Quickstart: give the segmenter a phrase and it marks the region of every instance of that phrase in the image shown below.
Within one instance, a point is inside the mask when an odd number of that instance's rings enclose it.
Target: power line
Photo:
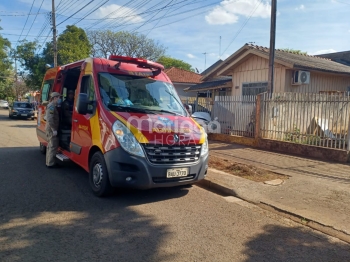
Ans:
[[[42,14],[46,14],[49,12],[44,12],[40,13],[33,13],[23,14],[25,13],[21,14],[7,14],[3,15],[1,13],[0,16],[11,16],[15,17],[20,16],[28,16]],[[4,10],[3,12],[5,12]]]
[[[77,1],[79,0],[75,0],[75,2],[72,0],[71,2],[67,1],[64,5],[61,6],[63,7],[59,8],[64,10],[63,13],[68,10],[69,10],[73,9],[71,7],[79,2]]]
[[[154,9],[158,4],[157,2],[155,5],[147,9],[146,10],[135,15],[129,16],[130,17],[137,17],[147,13],[151,14],[159,10],[163,10],[164,8],[164,7],[156,9]],[[121,23],[117,23],[119,27],[120,26],[124,25],[126,26],[131,24],[125,24],[129,21],[126,19],[125,20],[121,25]],[[177,10],[178,10],[185,6],[190,5],[187,3],[177,8]],[[116,23],[113,21],[108,24],[109,25],[113,25],[114,27]],[[189,0],[185,0],[178,3],[179,4],[187,1]],[[198,2],[207,1],[209,0],[202,0]],[[174,5],[170,5],[169,7],[175,6],[175,3]],[[151,21],[155,21],[159,19],[155,19]],[[120,17],[118,17],[114,19],[116,20]],[[139,24],[137,23],[130,23],[133,24]],[[138,22],[141,23],[143,22]]]
[[[88,30],[93,27],[94,27],[103,22],[104,22],[105,17],[106,18],[108,18],[113,15],[121,9],[126,7],[127,6],[134,1],[132,0],[129,1],[125,4],[123,6],[119,6],[119,8],[118,8],[107,15],[103,18],[103,20],[100,20],[96,22],[92,25],[87,28],[86,29]]]
[[[91,0],[91,1],[77,11],[72,15],[67,18],[57,25],[58,27],[60,25],[69,19],[74,15],[81,11],[82,10],[87,6],[93,2],[95,0]]]
[[[181,11],[172,15],[167,15],[165,18],[175,17],[179,15],[181,15],[192,12],[193,11],[197,11],[197,10],[205,8],[216,4],[217,3],[212,3],[207,5],[199,7],[198,7],[191,9],[190,9],[186,11]],[[166,25],[173,24],[179,22],[180,19],[173,22],[167,23]],[[202,14],[207,12],[207,10],[204,11],[199,13],[195,15],[194,16]],[[192,17],[188,17],[186,18],[181,18],[181,22],[182,21],[186,19],[191,18]],[[153,22],[160,19],[161,18],[158,18],[151,21],[152,22]],[[163,25],[155,27],[156,28],[162,27],[165,25]],[[187,5],[188,4],[182,6],[182,7]]]
[[[215,5],[218,2],[199,7],[194,8],[186,11],[182,11],[172,15],[168,15],[165,17],[153,19],[152,21],[149,22],[153,22],[164,18],[167,18],[180,15],[197,10],[205,8],[209,6]],[[136,23],[130,23],[125,25],[125,23],[124,22],[125,27],[129,25],[133,25],[138,24],[143,22],[138,22]],[[178,10],[185,6],[187,6],[190,4],[185,4],[176,9],[177,10]],[[138,16],[144,13],[146,12],[144,12],[143,13],[139,13],[139,14],[133,16]],[[171,22],[173,23],[168,23],[170,24],[175,23],[175,22]],[[201,12],[203,13],[207,12],[206,10],[205,12]],[[206,0],[201,0],[204,1],[208,1]],[[154,28],[158,28],[160,27],[156,27]],[[197,3],[199,3],[198,2],[194,2]],[[198,1],[200,2],[202,1]],[[177,22],[179,21],[175,21]]]
[[[254,8],[250,15],[245,21],[242,25],[241,27],[236,34],[233,39],[229,44],[225,50],[222,52],[225,53],[226,51],[235,40],[246,25],[249,21],[262,2],[261,0],[259,0],[259,1],[255,9]]]
[[[18,36],[22,36],[19,34],[13,34],[5,33],[1,33],[1,35],[5,35]],[[39,36],[31,35],[27,35],[27,37],[37,37]],[[17,41],[15,42],[22,42],[19,40]]]
[[[88,16],[94,12],[109,1],[110,0],[107,0],[101,4],[97,7],[82,18],[78,21],[73,24],[74,25],[75,25],[86,18]]]
[[[169,14],[167,13],[171,10],[169,9],[168,11],[164,13],[164,14],[157,22],[153,27],[151,30],[150,29],[146,35],[147,37],[149,33],[158,25],[161,20],[162,19],[163,19],[166,14]],[[174,1],[172,0],[172,1],[167,5],[172,4],[170,3]]]
[[[143,23],[143,24],[138,27],[132,30],[134,31],[131,32],[134,32],[138,30],[140,28],[146,24],[153,18],[157,15],[163,10],[170,5],[172,1],[173,3],[173,0],[171,0],[168,4],[163,7],[154,15],[149,19]],[[163,15],[162,19],[164,17]]]
[[[37,14],[34,19],[29,29],[25,38],[23,39],[26,39],[30,31],[31,30],[34,23],[37,17],[38,13],[39,13],[44,1],[45,0],[42,0],[41,4],[37,13]]]
[[[51,17],[51,11],[46,17],[46,18],[41,29],[40,30],[38,36],[37,34],[37,38],[41,37],[44,33],[48,27],[50,23]]]
[[[29,16],[30,15],[28,15],[24,26],[21,33],[19,38],[18,41],[19,41],[26,26]],[[35,0],[33,0],[29,13],[31,13]]]

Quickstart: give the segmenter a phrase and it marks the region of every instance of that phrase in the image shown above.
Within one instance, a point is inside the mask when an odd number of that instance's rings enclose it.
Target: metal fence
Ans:
[[[294,93],[268,94],[266,93],[262,95],[261,108],[261,119],[260,128],[261,136],[265,138],[324,147],[348,150],[348,134],[350,106],[350,98],[348,94],[316,94],[312,93],[306,94]]]
[[[254,137],[255,129],[256,102],[256,96],[216,96],[213,106],[212,115],[212,119],[218,118],[217,120],[220,124],[222,134],[228,134],[232,135]]]
[[[191,105],[193,114],[195,112],[208,112],[210,115],[213,107],[211,98],[198,98],[198,102],[196,97],[181,97],[182,104],[183,103],[189,105]]]

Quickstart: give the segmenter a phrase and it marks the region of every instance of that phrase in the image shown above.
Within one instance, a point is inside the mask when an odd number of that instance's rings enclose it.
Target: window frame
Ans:
[[[243,82],[242,85],[242,96],[254,96],[258,95],[267,91],[268,85],[268,81],[258,81],[256,82]],[[249,89],[254,90],[258,89],[262,89],[263,87],[265,90],[258,93],[256,91],[255,94],[250,94],[252,93],[246,94],[245,95],[245,90]],[[249,86],[244,86],[246,85],[251,85]]]

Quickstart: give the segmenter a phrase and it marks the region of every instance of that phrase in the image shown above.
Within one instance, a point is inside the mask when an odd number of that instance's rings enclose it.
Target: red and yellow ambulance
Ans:
[[[182,104],[171,81],[164,72],[164,67],[157,63],[142,59],[110,55],[109,59],[97,58],[89,58],[69,64],[49,69],[44,78],[41,90],[41,103],[39,107],[37,133],[40,144],[40,149],[44,154],[48,142],[45,133],[45,110],[51,92],[60,92],[65,100],[72,89],[75,95],[71,119],[67,119],[60,109],[60,127],[58,131],[60,146],[56,157],[62,161],[72,161],[84,168],[89,174],[89,183],[94,193],[98,196],[103,196],[109,193],[112,187],[130,187],[143,189],[159,187],[167,187],[191,184],[204,178],[207,172],[209,151],[206,133],[190,116]]]

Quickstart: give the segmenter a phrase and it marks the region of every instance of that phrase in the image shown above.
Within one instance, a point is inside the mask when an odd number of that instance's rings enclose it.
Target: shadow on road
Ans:
[[[41,154],[37,148],[29,147],[25,148],[0,148],[0,220],[0,261],[167,261],[174,260],[175,254],[169,252],[165,255],[157,253],[158,248],[170,234],[167,225],[158,225],[152,216],[138,213],[134,210],[134,206],[182,197],[188,193],[188,189],[182,188],[161,189],[144,191],[132,190],[124,190],[116,193],[109,198],[101,199],[93,196],[89,188],[87,173],[77,166],[73,165],[59,169],[49,170],[45,167],[45,156]]]
[[[174,228],[183,226],[186,220],[173,226],[173,218],[169,217],[168,223],[158,219],[154,203],[184,197],[189,193],[188,188],[172,188],[141,191],[137,190],[120,190],[109,198],[101,199],[94,196],[89,189],[87,173],[79,167],[73,164],[60,169],[48,170],[45,166],[45,158],[36,147],[25,147],[21,148],[0,148],[0,261],[184,261],[181,252],[170,244],[182,243],[198,248],[192,252],[197,252],[198,261],[340,261],[348,261],[350,256],[349,246],[332,242],[321,234],[316,233],[312,235],[302,227],[295,228],[284,226],[268,225],[260,229],[261,234],[250,236],[247,243],[236,243],[231,239],[243,227],[255,226],[254,222],[234,220],[229,223],[231,227],[227,227],[226,242],[216,242],[216,224],[211,224],[204,213],[201,225],[203,232],[198,231],[196,235],[203,236],[211,228],[211,237],[207,243],[208,247],[218,247],[217,254],[210,254],[205,246],[200,247],[185,235],[178,235]],[[227,253],[226,260],[214,260],[221,252]],[[228,223],[226,218],[224,222],[218,218],[217,223]],[[179,242],[171,240],[175,236]],[[224,240],[226,236],[221,236],[220,241]],[[191,208],[191,212],[199,211]]]
[[[246,262],[267,261],[319,261],[317,262],[326,261],[349,261],[350,257],[350,246],[346,244],[332,242],[330,239],[316,232],[311,234],[301,227],[297,228],[291,228],[274,225],[268,225],[263,228],[264,232],[258,235],[245,244],[246,247],[244,252],[247,256]]]

